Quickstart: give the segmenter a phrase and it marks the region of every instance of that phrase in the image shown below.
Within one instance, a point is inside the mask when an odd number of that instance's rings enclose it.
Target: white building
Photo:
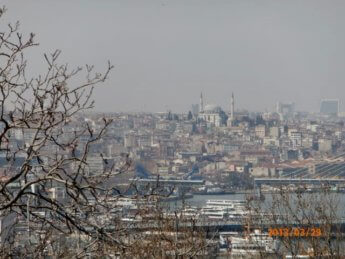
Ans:
[[[264,138],[266,135],[266,126],[264,125],[257,125],[255,128],[255,136],[260,138]]]
[[[320,139],[318,140],[319,150],[321,152],[328,152],[332,151],[332,140],[330,139]]]
[[[203,111],[199,112],[199,114],[198,116],[199,120],[202,120],[215,126],[218,127],[225,125],[226,120],[226,116],[225,114],[219,106],[213,105],[206,105]]]
[[[211,104],[204,106],[204,102],[202,93],[201,92],[200,99],[200,104],[199,106],[200,110],[198,115],[198,119],[204,121],[209,124],[217,127],[224,126],[226,125],[227,121],[227,116],[220,106],[215,105]]]
[[[292,147],[295,148],[301,147],[302,145],[302,133],[298,131],[289,131],[289,136],[292,143]]]

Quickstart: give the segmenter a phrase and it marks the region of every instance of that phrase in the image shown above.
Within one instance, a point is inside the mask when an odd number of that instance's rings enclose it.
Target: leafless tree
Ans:
[[[251,227],[266,230],[280,245],[276,256],[281,256],[289,254],[293,257],[300,255],[308,255],[317,258],[342,258],[344,248],[344,244],[341,231],[341,227],[343,208],[341,205],[341,194],[331,190],[330,186],[325,185],[313,190],[302,186],[281,186],[271,193],[265,194],[266,201],[250,200],[248,203],[252,216]]]
[[[6,245],[11,253],[19,253],[34,254],[38,248],[35,244],[48,245],[39,251],[45,250],[54,245],[48,237],[57,233],[71,234],[81,233],[88,236],[91,243],[96,239],[121,246],[117,239],[105,230],[106,220],[100,225],[99,215],[105,216],[112,209],[113,203],[109,198],[114,191],[114,186],[106,186],[105,183],[128,169],[131,163],[126,156],[121,163],[96,173],[90,170],[88,160],[91,146],[101,141],[111,120],[103,119],[96,127],[78,117],[80,112],[92,109],[94,105],[92,94],[94,87],[106,80],[110,71],[113,67],[110,63],[103,74],[93,72],[93,65],[71,69],[66,65],[61,65],[57,62],[61,51],[56,51],[50,55],[43,55],[48,68],[43,74],[32,78],[27,74],[28,63],[25,57],[26,51],[36,45],[33,33],[26,37],[19,32],[19,23],[8,25],[6,31],[0,33],[0,149],[3,160],[0,188],[0,211],[3,218],[17,223],[11,230],[11,235],[16,235],[19,227],[27,227],[28,237],[25,242],[18,242],[19,236],[12,239],[16,241]],[[21,134],[23,141],[17,141],[15,134]],[[6,9],[0,8],[1,22]],[[78,83],[82,75],[86,76],[85,81]]]
[[[122,253],[122,256],[130,258],[185,258],[204,257],[212,255],[216,248],[216,246],[212,238],[207,238],[207,232],[197,224],[202,222],[202,220],[198,218],[187,216],[180,210],[170,211],[168,214],[166,208],[159,203],[153,203],[156,205],[150,206],[146,206],[141,210],[139,210],[142,221],[135,226],[140,226],[144,231],[139,231],[127,236],[127,240],[128,248],[124,249]],[[113,248],[109,248],[111,252]]]
[[[23,36],[19,30],[19,23],[6,25],[6,30],[0,33],[0,201],[0,219],[2,223],[0,255],[4,257],[22,257],[41,258],[48,255],[57,258],[114,255],[137,257],[141,255],[145,257],[170,255],[191,257],[207,247],[202,231],[196,231],[191,224],[191,230],[179,232],[175,230],[176,222],[180,219],[176,214],[173,218],[164,216],[163,210],[150,210],[154,220],[146,231],[134,231],[151,221],[144,217],[150,207],[148,203],[137,211],[142,220],[139,226],[134,223],[124,222],[120,202],[125,193],[116,186],[116,178],[131,169],[132,162],[127,154],[117,163],[109,165],[101,152],[90,152],[96,144],[102,144],[111,120],[103,117],[95,125],[84,119],[82,113],[95,107],[92,98],[93,89],[106,80],[113,66],[109,63],[104,73],[95,73],[92,65],[70,69],[68,65],[59,64],[60,50],[43,56],[46,66],[46,71],[37,77],[28,76],[28,63],[25,57],[26,51],[37,45],[34,35]],[[96,156],[100,157],[103,164],[101,171],[90,167],[90,161]],[[5,28],[4,21],[5,8],[0,8],[0,27]],[[149,193],[142,195],[147,198],[156,196],[158,191],[151,189]],[[176,236],[183,235],[183,242]]]

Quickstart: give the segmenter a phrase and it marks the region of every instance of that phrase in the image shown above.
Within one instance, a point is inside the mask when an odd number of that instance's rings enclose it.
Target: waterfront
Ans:
[[[177,200],[169,202],[171,208],[179,208],[185,206],[192,206],[198,208],[202,207],[206,205],[207,200],[247,200],[249,194],[226,194],[222,195],[192,195],[194,197],[183,200]],[[317,197],[324,199],[323,202],[326,202],[326,198],[329,202],[333,202],[334,207],[337,209],[337,215],[340,217],[345,218],[345,193],[329,193],[327,198],[323,193],[305,193],[305,200],[313,200]],[[265,193],[265,200],[260,203],[267,209],[272,206],[272,202],[276,194],[272,193]],[[291,197],[297,200],[297,194],[291,192]]]
[[[245,200],[246,198],[246,194],[222,194],[220,195],[193,195],[193,197],[184,201],[186,205],[194,206],[197,207],[201,207],[205,205],[207,200]],[[181,200],[177,202],[174,204],[181,205],[182,205],[183,202]]]
[[[333,203],[331,208],[336,208],[336,213],[326,221],[312,222],[311,225],[307,224],[298,225],[299,223],[285,219],[285,221],[268,223],[271,221],[266,221],[269,211],[274,215],[273,205],[278,193],[265,193],[265,200],[257,203],[262,206],[260,223],[251,225],[251,234],[248,234],[246,224],[240,230],[232,225],[229,233],[225,226],[219,227],[219,238],[217,235],[221,249],[220,251],[225,251],[225,258],[237,258],[234,253],[237,245],[236,240],[241,240],[239,246],[247,248],[242,250],[243,258],[247,257],[250,245],[254,246],[259,250],[260,244],[270,236],[268,230],[274,226],[278,229],[284,230],[287,229],[294,230],[298,229],[302,231],[301,233],[309,233],[306,229],[314,227],[320,229],[320,236],[315,237],[305,234],[298,236],[288,235],[290,236],[272,236],[273,239],[269,242],[274,252],[271,255],[265,247],[267,258],[278,258],[282,255],[291,255],[291,251],[296,251],[303,255],[312,255],[320,248],[333,250],[338,252],[343,251],[345,247],[343,227],[339,228],[330,226],[337,222],[344,222],[345,214],[345,195],[342,193],[329,193],[319,192],[299,194],[292,192],[289,194],[292,211],[298,217],[303,218],[307,215],[320,219],[317,215],[316,206],[319,205],[324,209],[325,215],[333,213],[328,213],[327,209],[330,204],[318,204],[318,199],[324,202],[328,202]],[[184,201],[178,201],[174,202],[175,207],[191,206],[201,209],[213,200],[246,200],[249,194],[226,194],[224,195],[195,195],[191,198]],[[255,232],[256,231],[261,235],[259,240],[250,244],[247,237]],[[298,208],[298,202],[294,203],[294,201],[299,201],[303,199],[306,201],[306,209],[301,214]],[[324,232],[324,228],[320,225],[325,224],[331,227],[328,233]],[[221,224],[225,222],[210,220],[208,224]],[[280,209],[284,208],[284,202],[278,205]],[[230,235],[229,242],[225,235]],[[220,252],[219,258],[223,258]]]

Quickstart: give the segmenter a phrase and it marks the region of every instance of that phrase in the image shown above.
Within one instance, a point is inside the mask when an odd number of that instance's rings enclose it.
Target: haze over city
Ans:
[[[29,61],[35,71],[43,67],[43,53],[52,51],[57,48],[62,50],[61,62],[68,62],[73,66],[93,63],[100,72],[105,68],[106,60],[110,60],[115,66],[107,83],[95,91],[96,109],[102,111],[166,111],[187,112],[193,103],[198,103],[200,92],[204,93],[206,103],[215,103],[228,110],[232,91],[236,97],[236,107],[240,109],[257,110],[273,110],[276,101],[295,102],[297,110],[318,111],[321,98],[341,98],[345,93],[345,77],[343,72],[345,67],[344,1],[323,1],[319,0],[297,1],[264,0],[260,1],[237,0],[225,1],[190,0],[160,1],[105,0],[99,1],[84,0],[68,1],[27,0],[24,9],[22,0],[6,0],[1,2],[9,9],[6,17],[11,21],[20,20],[23,32],[34,32],[40,45],[34,51],[30,50]]]
[[[3,0],[0,6],[0,258],[275,258],[345,258],[345,136],[344,73],[345,69],[344,1],[305,0],[85,0]]]

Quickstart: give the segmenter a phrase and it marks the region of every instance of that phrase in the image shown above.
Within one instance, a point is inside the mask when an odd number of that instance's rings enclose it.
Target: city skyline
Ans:
[[[345,93],[343,71],[345,67],[344,2],[317,0],[217,0],[98,0],[26,0],[6,0],[0,8],[0,193],[0,258],[283,258],[287,257],[344,258],[345,208],[345,113],[340,105]]]

